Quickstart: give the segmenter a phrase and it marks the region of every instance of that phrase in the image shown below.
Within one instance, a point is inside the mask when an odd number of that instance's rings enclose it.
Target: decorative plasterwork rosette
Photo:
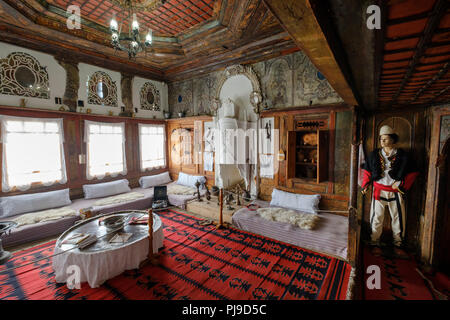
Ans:
[[[214,112],[218,105],[216,101],[220,101],[220,93],[223,85],[228,78],[238,75],[243,75],[247,77],[250,81],[252,85],[253,90],[249,98],[253,106],[254,112],[259,115],[259,106],[262,100],[262,97],[260,83],[257,75],[251,67],[251,66],[234,65],[227,68],[219,79],[218,82],[216,94],[213,104],[211,108],[213,112]]]
[[[46,99],[50,99],[49,79],[46,67],[41,66],[37,59],[27,53],[19,52],[12,52],[4,59],[0,59],[0,94],[13,95]]]
[[[89,78],[88,87],[88,102],[89,104],[109,106],[116,107],[118,106],[117,89],[116,83],[112,81],[111,77],[106,73],[102,71],[97,71]]]
[[[140,93],[140,97],[141,109],[155,111],[159,111],[160,109],[160,94],[159,90],[156,89],[155,85],[149,82],[146,82],[141,88]]]

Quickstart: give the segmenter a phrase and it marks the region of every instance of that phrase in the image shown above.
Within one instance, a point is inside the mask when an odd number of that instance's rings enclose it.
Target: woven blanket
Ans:
[[[302,229],[313,229],[319,219],[319,216],[315,214],[297,212],[297,211],[276,207],[269,207],[267,208],[261,208],[257,209],[257,213],[263,218],[267,220],[272,221],[284,222],[289,223]]]
[[[128,192],[130,193],[126,193],[113,196],[101,199],[94,203],[94,206],[103,206],[113,204],[126,202],[139,199],[144,197],[145,195],[141,193],[135,192]]]
[[[181,195],[193,195],[196,191],[196,189],[189,187],[181,185],[170,185],[167,190],[168,194]]]
[[[38,223],[52,220],[56,220],[62,218],[62,217],[75,216],[77,215],[77,211],[69,207],[61,207],[63,208],[50,209],[42,211],[34,212],[25,214],[13,220],[20,226]]]

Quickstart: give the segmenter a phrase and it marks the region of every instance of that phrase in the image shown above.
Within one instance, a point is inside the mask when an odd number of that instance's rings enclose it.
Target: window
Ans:
[[[87,179],[97,178],[101,179],[107,174],[114,177],[120,174],[127,174],[125,151],[125,123],[106,123],[89,121],[85,120],[85,140],[87,147],[87,155],[86,159],[87,167]]]
[[[141,170],[144,171],[148,169],[152,169],[157,168],[164,167],[166,162],[165,153],[165,130],[164,125],[153,125],[139,124],[140,153],[141,157]]]
[[[67,183],[67,178],[65,165],[63,144],[64,140],[63,135],[63,119],[44,119],[2,116],[1,117],[3,152],[3,162],[2,191],[7,192],[15,189],[26,190],[30,188],[33,183],[39,183],[48,186],[58,182],[62,184]]]

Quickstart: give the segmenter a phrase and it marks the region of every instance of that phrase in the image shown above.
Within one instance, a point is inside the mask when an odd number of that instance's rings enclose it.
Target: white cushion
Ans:
[[[89,199],[110,196],[127,192],[131,191],[131,188],[129,186],[129,181],[126,179],[119,180],[110,182],[94,184],[87,185],[83,185],[83,189],[85,197],[85,199]]]
[[[4,197],[0,198],[0,217],[6,217],[24,213],[33,212],[65,206],[72,203],[69,194],[69,189],[64,189],[55,191],[38,193]]]
[[[272,199],[270,203],[270,206],[286,208],[314,214],[319,210],[318,206],[321,198],[320,194],[310,195],[298,194],[282,191],[274,188],[272,194]]]
[[[195,188],[195,184],[198,180],[201,184],[206,183],[206,179],[205,176],[198,176],[186,174],[182,172],[180,172],[178,177],[177,184]]]
[[[169,172],[165,172],[160,174],[149,176],[145,176],[140,178],[139,181],[141,188],[148,188],[156,186],[165,184],[171,182]]]

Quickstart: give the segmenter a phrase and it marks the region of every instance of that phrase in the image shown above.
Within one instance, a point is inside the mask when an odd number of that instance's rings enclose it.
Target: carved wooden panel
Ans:
[[[117,87],[116,83],[114,82],[108,74],[102,71],[98,71],[90,76],[88,83],[88,104],[101,105],[116,107],[118,106]]]
[[[49,76],[45,66],[41,66],[37,59],[29,54],[22,52],[12,52],[4,59],[0,59],[0,94],[12,95],[28,97],[32,97],[46,99],[50,98]]]

